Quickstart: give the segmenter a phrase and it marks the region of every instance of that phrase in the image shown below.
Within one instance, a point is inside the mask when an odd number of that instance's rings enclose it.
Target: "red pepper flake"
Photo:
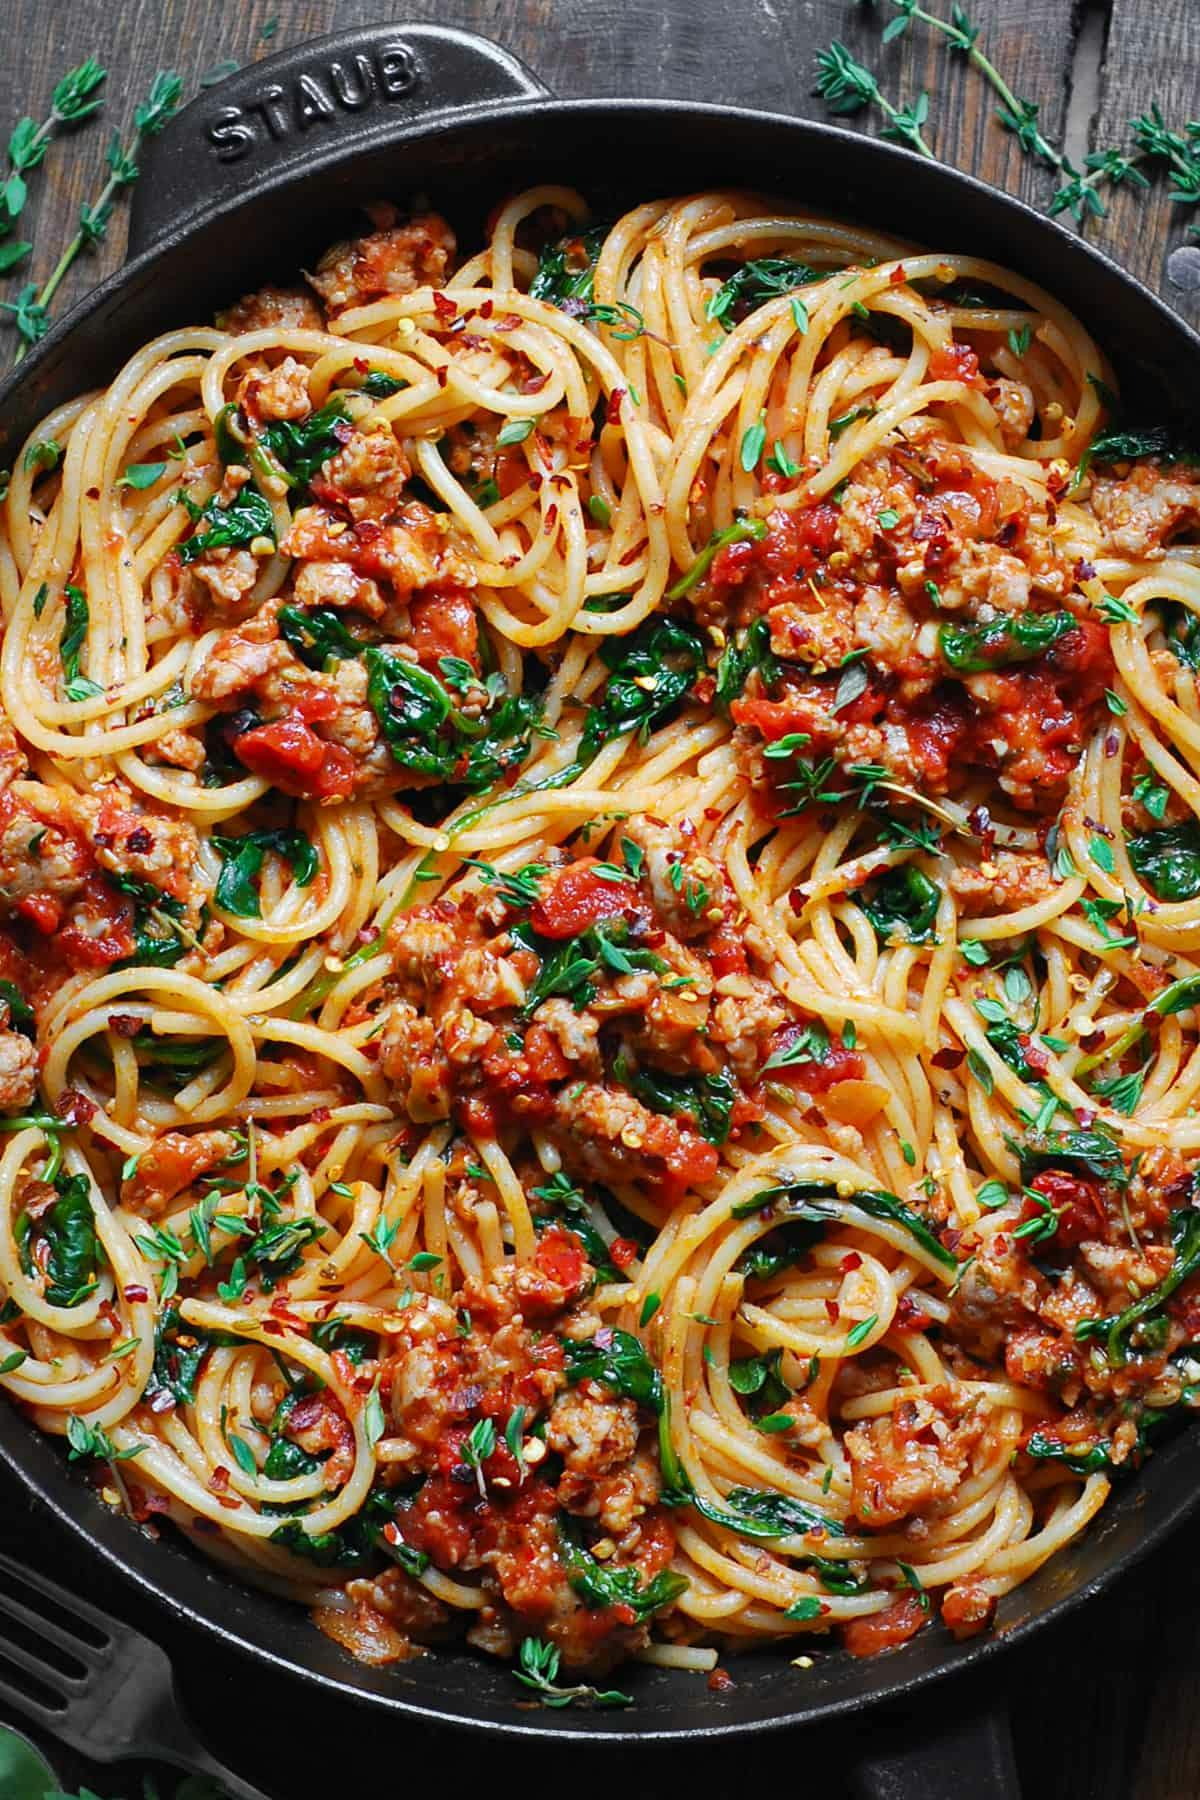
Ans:
[[[963,1061],[966,1054],[964,1050],[947,1047],[936,1052],[931,1058],[932,1065],[940,1069],[951,1070],[957,1068]]]
[[[840,1314],[840,1309],[839,1304],[835,1301],[827,1299],[824,1303],[826,1312],[830,1322],[837,1322]]]
[[[907,280],[907,272],[905,266],[901,263],[896,266],[890,274],[889,281],[891,285],[903,285]]]
[[[443,364],[438,367],[436,371],[437,381],[440,388],[447,387],[449,373],[448,366]]]
[[[269,1318],[263,1321],[261,1329],[265,1335],[278,1336],[286,1335],[286,1328],[277,1321]]]
[[[78,1089],[67,1087],[54,1103],[54,1110],[57,1116],[73,1127],[87,1124],[95,1114],[97,1109],[94,1103]]]
[[[119,1036],[128,1039],[134,1037],[141,1028],[143,1022],[137,1015],[118,1013],[108,1014],[107,1023],[108,1028]]]
[[[638,1258],[639,1246],[635,1240],[628,1238],[616,1238],[609,1244],[609,1257],[614,1266],[622,1270],[630,1266]]]
[[[147,1288],[141,1285],[129,1285],[124,1290],[124,1299],[130,1302],[144,1302],[148,1300],[149,1296]]]
[[[614,388],[609,397],[606,408],[606,423],[613,425],[620,424],[621,407],[626,395],[626,388]]]
[[[723,1693],[733,1690],[736,1685],[733,1679],[725,1669],[717,1666],[708,1674],[707,1685],[710,1691],[717,1693]]]
[[[523,322],[519,314],[509,313],[496,320],[494,328],[497,332],[510,332],[520,327]]]
[[[551,504],[544,515],[543,529],[548,536],[556,529],[558,518],[558,504]]]
[[[839,1269],[842,1274],[847,1274],[862,1266],[862,1258],[860,1254],[852,1251],[843,1257],[839,1265]]]
[[[209,1478],[208,1485],[211,1490],[217,1493],[227,1490],[230,1479],[230,1471],[227,1466],[218,1465],[213,1471]]]
[[[444,323],[457,317],[458,313],[458,306],[443,292],[436,289],[433,293],[433,306],[438,319]]]
[[[360,357],[355,357],[352,365],[356,372],[364,374],[369,372],[370,365],[366,358]]]
[[[479,309],[480,317],[487,319],[491,318],[494,308],[494,304],[491,299],[487,299],[481,305]]]

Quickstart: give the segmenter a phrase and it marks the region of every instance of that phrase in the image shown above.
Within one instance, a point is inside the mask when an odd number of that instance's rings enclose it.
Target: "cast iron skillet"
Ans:
[[[496,197],[533,182],[570,182],[589,194],[599,213],[655,195],[732,184],[781,193],[936,246],[979,253],[1026,272],[1076,311],[1113,357],[1142,417],[1187,414],[1200,391],[1200,339],[1164,305],[1105,258],[1021,204],[945,167],[839,129],[746,110],[655,101],[556,102],[522,64],[486,41],[457,31],[424,25],[371,28],[334,36],[267,58],[194,101],[163,137],[148,145],[134,201],[130,262],[71,313],[0,387],[1,461],[50,407],[109,377],[134,348],[167,326],[198,322],[264,278],[290,279],[345,228],[356,204],[379,197],[430,197],[471,243]],[[1001,1604],[996,1634],[956,1645],[939,1625],[884,1658],[862,1663],[829,1651],[802,1673],[788,1659],[809,1644],[761,1653],[727,1694],[712,1694],[699,1678],[650,1668],[632,1672],[633,1712],[518,1710],[511,1674],[495,1663],[449,1652],[383,1671],[358,1666],[302,1620],[295,1609],[245,1587],[172,1537],[153,1543],[95,1499],[53,1445],[11,1408],[0,1406],[0,1460],[54,1515],[179,1621],[294,1678],[297,1685],[357,1700],[380,1717],[402,1715],[500,1733],[626,1741],[727,1734],[848,1714],[870,1703],[901,1700],[950,1672],[994,1664],[1009,1647],[1098,1592],[1193,1512],[1200,1489],[1200,1438],[1189,1432],[1166,1446],[1116,1495],[1084,1538]],[[859,1777],[866,1792],[938,1796],[1017,1792],[1006,1732],[960,1735],[915,1777],[879,1763]]]

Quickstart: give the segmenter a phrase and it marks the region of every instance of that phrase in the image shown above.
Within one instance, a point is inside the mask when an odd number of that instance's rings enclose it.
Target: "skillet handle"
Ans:
[[[381,24],[324,36],[281,51],[244,68],[191,101],[164,132],[145,143],[139,158],[144,175],[134,189],[129,232],[130,256],[142,253],[211,207],[268,184],[302,164],[338,162],[438,115],[548,98],[548,90],[518,58],[488,39],[452,27],[428,24]]]
[[[890,1724],[872,1721],[870,1752],[851,1770],[850,1785],[856,1800],[1021,1800],[1021,1788],[1007,1708],[1002,1701],[974,1710],[968,1708],[947,1719],[944,1707],[931,1718],[928,1707],[923,1708],[919,1720]],[[953,1701],[953,1687],[947,1693]]]

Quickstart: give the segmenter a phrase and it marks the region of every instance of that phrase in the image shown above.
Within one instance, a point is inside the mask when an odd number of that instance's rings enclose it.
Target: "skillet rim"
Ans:
[[[222,1590],[233,1613],[287,1606],[298,1649],[311,1642],[293,1607],[249,1588],[178,1542],[155,1544],[89,1496],[91,1515],[79,1516],[74,1505],[88,1492],[48,1440],[9,1404],[0,1411],[0,1461],[70,1532],[101,1553],[108,1565],[156,1606],[244,1655],[359,1706],[505,1737],[560,1741],[580,1737],[629,1745],[694,1736],[712,1739],[833,1719],[925,1688],[938,1680],[981,1667],[1101,1593],[1167,1536],[1200,1504],[1200,1487],[1186,1465],[1200,1466],[1200,1444],[1192,1431],[1169,1444],[1138,1475],[1138,1488],[1119,1494],[1079,1542],[1095,1551],[1106,1520],[1116,1528],[1153,1509],[1151,1526],[1067,1592],[994,1634],[957,1645],[930,1632],[871,1668],[877,1679],[862,1681],[862,1691],[830,1694],[779,1709],[772,1683],[752,1682],[739,1690],[735,1717],[714,1720],[715,1700],[695,1684],[685,1701],[676,1672],[646,1671],[652,1690],[641,1696],[644,1724],[622,1724],[631,1715],[594,1712],[482,1716],[483,1695],[464,1693],[459,1703],[382,1690],[364,1682],[362,1668],[345,1657],[346,1679],[252,1638],[242,1621],[230,1626],[172,1588]],[[674,100],[607,98],[559,101],[528,97],[444,110],[407,125],[401,118],[363,141],[338,141],[283,169],[267,169],[245,190],[202,206],[174,227],[168,227],[71,309],[0,385],[3,410],[60,361],[111,303],[141,284],[161,261],[260,199],[300,188],[316,171],[347,168],[383,144],[419,143],[435,158],[444,139],[537,115],[544,130],[571,116],[618,123],[622,116],[686,124],[693,133],[722,124],[851,151],[856,161],[918,173],[931,213],[952,196],[974,195],[996,221],[1008,216],[1082,272],[1092,266],[1112,291],[1151,313],[1184,348],[1194,381],[1200,381],[1200,333],[1121,265],[1024,202],[956,169],[830,124],[752,108]],[[449,1662],[494,1674],[475,1657],[447,1651],[428,1661],[427,1670]],[[307,43],[306,52],[357,34],[346,33]],[[145,231],[135,209],[130,242]],[[284,1620],[281,1612],[270,1628],[277,1638]],[[1150,316],[1138,335],[1150,338]],[[669,1722],[654,1723],[651,1707]]]

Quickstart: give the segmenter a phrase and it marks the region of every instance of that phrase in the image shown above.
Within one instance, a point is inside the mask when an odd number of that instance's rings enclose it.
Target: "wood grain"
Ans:
[[[6,54],[0,61],[0,130],[24,111],[41,115],[55,78],[90,51],[111,69],[104,121],[54,144],[43,169],[32,176],[23,232],[38,246],[29,265],[0,285],[0,298],[47,272],[104,178],[103,153],[110,126],[126,124],[157,67],[177,67],[190,95],[205,72],[229,58],[242,64],[323,31],[377,21],[389,13],[476,29],[514,50],[560,95],[633,93],[732,101],[820,118],[825,109],[811,94],[813,53],[838,36],[875,69],[889,98],[907,105],[926,87],[931,95],[930,136],[940,156],[1042,206],[1057,183],[1053,173],[1030,161],[995,120],[994,98],[974,72],[924,28],[881,49],[886,0],[871,9],[848,0],[398,0],[166,0],[5,0]],[[1166,1547],[1104,1598],[1003,1665],[996,1677],[1011,1705],[1026,1800],[1196,1800],[1200,1778],[1200,1565],[1185,1542]],[[183,1687],[211,1739],[281,1800],[374,1791],[379,1768],[411,1769],[412,1741],[397,1729],[384,1745],[331,1714],[300,1733],[262,1729],[254,1720],[281,1716],[294,1699],[281,1694],[274,1716],[264,1690],[249,1711],[234,1671],[185,1646],[179,1656]],[[1157,98],[1176,119],[1200,114],[1200,0],[1091,0],[1112,9],[1093,145],[1125,141],[1127,117]],[[1039,101],[1047,135],[1061,134],[1067,112],[1077,25],[1086,0],[975,0],[968,9],[982,28],[981,42],[1021,93]],[[744,1779],[745,1750],[683,1747],[661,1755],[575,1757],[569,1770],[573,1800],[617,1787],[640,1799],[666,1787],[704,1799]],[[1154,286],[1162,287],[1166,248],[1180,241],[1186,221],[1158,183],[1150,195],[1122,194],[1088,235]],[[845,1770],[860,1726],[772,1742],[823,1800],[846,1800]],[[130,1618],[138,1612],[127,1591],[55,1537],[52,1555],[59,1572]],[[41,1525],[20,1496],[0,1496],[0,1543],[43,1563],[50,1555]],[[81,261],[62,293],[61,304],[81,294],[123,255],[124,219],[119,208],[104,246]],[[487,1750],[489,1790],[503,1795],[528,1790],[528,1768],[500,1749]],[[964,1685],[952,1683],[921,1704],[931,1719],[964,1703]],[[464,1788],[470,1772],[458,1747],[448,1765]],[[97,1791],[128,1793],[137,1782],[116,1777]],[[1195,302],[1169,286],[1164,292],[1182,311]],[[12,334],[0,332],[0,362],[7,361]],[[876,130],[879,121],[865,114],[849,124]],[[945,16],[951,0],[924,0]]]
[[[1049,173],[1028,160],[996,120],[993,98],[965,61],[925,28],[881,49],[880,38],[887,8],[872,9],[843,0],[628,0],[405,0],[400,16],[476,29],[518,53],[557,94],[658,94],[744,104],[815,117],[828,116],[812,90],[814,52],[839,36],[877,69],[885,92],[897,104],[911,103],[925,87],[931,92],[931,136],[941,156],[1039,204],[1054,186]],[[77,0],[48,9],[32,0],[7,0],[7,13],[30,21],[0,64],[0,123],[27,111],[41,118],[54,82],[64,69],[93,52],[111,71],[103,121],[55,141],[42,169],[32,176],[22,235],[34,237],[34,256],[0,287],[4,298],[29,279],[42,283],[75,228],[81,204],[95,196],[105,179],[103,152],[112,125],[127,130],[135,104],[159,67],[178,68],[190,97],[206,74],[229,60],[244,64],[324,31],[375,22],[389,11],[376,0],[244,0],[234,7],[211,0]],[[1021,93],[1043,97],[1043,117],[1051,134],[1062,128],[1073,39],[1072,0],[980,0],[974,14],[984,26],[983,38]],[[82,258],[60,291],[59,312],[119,263],[124,253],[124,208],[118,205],[106,243]],[[864,130],[877,129],[879,118],[867,113],[842,123]],[[0,360],[13,340],[0,332]]]
[[[1200,70],[1196,48],[1200,42],[1200,9],[1193,0],[1113,0],[1102,75],[1100,103],[1093,134],[1094,147],[1129,146],[1129,120],[1157,102],[1167,122],[1176,125],[1200,115]],[[1167,261],[1179,246],[1188,242],[1187,226],[1200,220],[1200,209],[1173,204],[1168,197],[1170,181],[1156,173],[1150,192],[1123,187],[1112,196],[1109,215],[1095,239],[1195,324],[1200,324],[1200,291],[1175,286],[1167,274]],[[1200,269],[1200,256],[1184,258]]]

